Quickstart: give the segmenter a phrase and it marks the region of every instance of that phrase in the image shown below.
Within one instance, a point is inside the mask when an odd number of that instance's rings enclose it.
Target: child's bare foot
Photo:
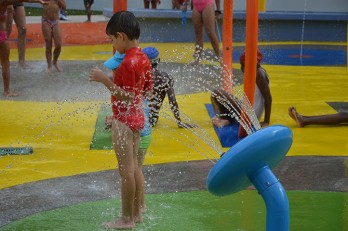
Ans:
[[[294,120],[295,120],[295,121],[299,127],[303,127],[305,126],[303,120],[302,116],[299,114],[297,112],[295,107],[289,107],[288,109],[288,113],[290,117]]]
[[[19,93],[10,91],[6,91],[2,94],[6,97],[14,97],[19,96]]]
[[[143,222],[143,219],[141,215],[136,215],[138,216],[134,216],[134,221],[135,223],[139,223]]]
[[[108,129],[112,127],[112,122],[113,116],[106,116],[105,119],[106,128],[108,128]]]
[[[108,222],[103,224],[103,227],[109,229],[131,229],[135,228],[135,223],[132,221],[126,222],[121,218],[117,219],[119,220]]]
[[[24,62],[19,62],[19,66],[23,69],[25,69],[29,66]]]
[[[58,63],[53,63],[54,66],[58,72],[61,72],[62,70],[60,66],[59,67]]]
[[[292,110],[294,109],[293,105],[292,107],[289,107],[288,110],[288,115],[294,120],[296,120],[295,116],[293,115]]]
[[[147,208],[145,204],[144,206],[142,206],[140,210],[142,214],[143,213],[146,213],[147,212]]]
[[[200,60],[198,59],[196,59],[191,62],[190,63],[191,66],[198,66],[200,64]]]
[[[213,125],[215,125],[217,127],[221,128],[230,124],[231,123],[227,120],[222,119],[217,117],[213,117],[212,121]]]

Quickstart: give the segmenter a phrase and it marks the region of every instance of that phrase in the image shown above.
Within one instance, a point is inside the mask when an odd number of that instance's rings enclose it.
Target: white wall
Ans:
[[[287,10],[285,11],[316,12],[343,12],[348,13],[348,0],[266,0],[266,7],[267,11],[282,11]]]
[[[343,12],[348,13],[348,0],[266,0],[266,11],[293,11],[302,12],[304,11],[309,12]],[[113,8],[113,0],[94,0],[94,4],[92,7],[93,10],[103,11],[104,8]],[[83,0],[66,0],[67,5],[68,9],[84,9]],[[143,4],[143,0],[128,0],[128,9],[140,9],[144,8]],[[234,10],[239,11],[241,10],[244,11],[246,7],[246,0],[234,0]],[[161,0],[162,4],[158,5],[158,9],[171,9],[171,0]],[[41,7],[39,4],[30,4],[26,3],[26,5]],[[221,0],[222,9],[223,11],[223,0]]]

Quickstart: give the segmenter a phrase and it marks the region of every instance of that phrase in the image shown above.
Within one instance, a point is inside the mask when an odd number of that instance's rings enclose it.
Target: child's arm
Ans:
[[[39,3],[43,5],[47,4],[49,4],[42,0],[2,0],[1,4],[6,5],[10,5],[15,4],[21,2],[37,3]]]
[[[144,92],[144,94],[143,94],[146,100],[150,101],[152,97],[154,97],[153,87],[152,70],[151,66],[149,66],[145,72]]]
[[[66,10],[66,1],[64,0],[58,0],[58,5],[60,9]]]
[[[265,76],[266,74],[266,72],[260,71],[259,68],[257,70],[256,83],[264,99],[264,121],[260,123],[262,127],[268,126],[270,123],[271,113],[272,101],[272,97],[269,85],[267,76]]]
[[[39,3],[43,5],[47,5],[49,3],[43,0],[21,0],[18,2],[22,2],[35,3]]]
[[[179,108],[179,106],[177,102],[174,90],[174,82],[173,78],[166,73],[162,73],[167,76],[166,79],[168,79],[168,86],[166,93],[167,93],[170,106],[179,128],[192,128],[196,127],[195,125],[186,123],[183,123],[181,120]]]
[[[96,67],[90,71],[90,76],[89,80],[92,81],[94,81],[102,83],[111,93],[113,95],[118,99],[125,102],[132,102],[134,98],[134,93],[132,92],[128,92],[119,87],[111,81],[111,80],[107,75],[103,73],[103,71]]]

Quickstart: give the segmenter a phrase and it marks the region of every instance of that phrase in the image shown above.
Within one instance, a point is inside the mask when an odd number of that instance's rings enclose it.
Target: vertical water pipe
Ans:
[[[258,0],[247,0],[246,5],[246,47],[245,49],[246,53],[245,60],[244,83],[244,92],[248,99],[251,105],[254,105],[254,97],[256,78],[257,48],[258,50]],[[243,127],[241,125],[239,128],[238,137],[241,138],[245,137],[247,134]],[[242,116],[244,121],[250,121],[247,117],[246,113],[242,110]],[[247,124],[247,126],[251,127],[251,124]]]
[[[122,11],[127,10],[127,6],[128,4],[127,0],[114,0],[113,3],[113,12],[114,14],[120,11]],[[113,50],[113,55],[116,52],[114,48]]]
[[[120,11],[127,10],[128,1],[126,0],[114,0],[113,3],[113,13],[119,12]]]
[[[259,0],[258,6],[259,12],[265,12],[266,10],[266,0]]]
[[[233,0],[225,0],[224,2],[223,19],[223,36],[222,43],[223,50],[222,48],[223,62],[223,73],[222,71],[223,79],[223,84],[224,90],[231,93],[232,89],[232,37],[233,31],[232,33],[233,27]]]

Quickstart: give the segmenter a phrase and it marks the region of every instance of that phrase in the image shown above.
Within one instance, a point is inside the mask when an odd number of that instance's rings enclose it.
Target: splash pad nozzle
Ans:
[[[289,205],[286,193],[278,178],[273,174],[272,170],[286,155],[292,144],[292,133],[290,129],[284,126],[278,125],[274,125],[257,131],[241,140],[237,143],[221,157],[211,170],[207,179],[207,187],[209,192],[218,196],[222,196],[238,192],[253,184],[265,201],[267,212],[266,231],[289,231]]]

